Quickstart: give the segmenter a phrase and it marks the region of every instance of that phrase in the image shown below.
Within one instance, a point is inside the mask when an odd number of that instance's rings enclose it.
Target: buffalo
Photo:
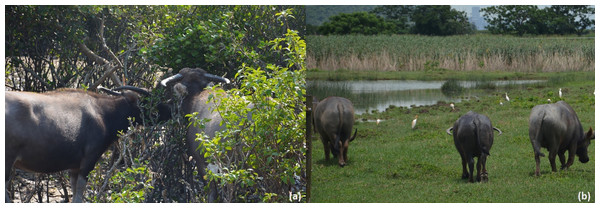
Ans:
[[[189,125],[187,132],[186,138],[188,150],[188,154],[195,160],[199,174],[204,181],[207,165],[204,157],[197,148],[202,144],[196,140],[197,134],[203,132],[210,138],[214,137],[216,132],[223,130],[225,126],[220,124],[223,120],[219,112],[214,111],[218,103],[218,99],[214,99],[210,102],[208,102],[210,96],[216,94],[213,90],[204,90],[210,82],[217,82],[230,83],[228,79],[220,77],[207,73],[203,69],[197,68],[183,68],[179,73],[161,81],[161,84],[166,87],[172,87],[177,95],[183,99],[181,108],[184,114],[191,114],[197,112],[197,119],[211,119],[205,123],[204,129],[193,125]],[[211,183],[208,201],[213,203],[217,198],[217,193],[215,184]]]
[[[499,135],[503,134],[501,130],[492,126],[490,119],[486,116],[470,111],[455,121],[453,126],[446,130],[448,134],[453,136],[455,146],[461,156],[463,173],[462,174],[463,179],[469,178],[468,182],[474,182],[473,174],[474,162],[474,157],[478,157],[477,166],[477,181],[487,182],[488,178],[488,174],[485,166],[486,164],[486,159],[490,152],[493,142],[493,130],[499,131]],[[467,172],[467,162],[469,167],[469,172]]]
[[[13,166],[26,171],[41,173],[51,173],[70,169],[70,181],[73,194],[73,202],[82,202],[87,180],[88,173],[93,169],[97,161],[112,143],[118,139],[118,132],[127,129],[130,123],[127,117],[133,117],[135,122],[140,121],[141,110],[138,104],[141,100],[140,94],[145,96],[150,95],[146,90],[129,86],[124,86],[114,90],[123,90],[119,93],[115,92],[118,96],[103,95],[76,89],[61,89],[46,93],[16,92],[9,91],[5,93],[5,127],[6,185],[10,180],[10,174]],[[166,120],[170,118],[170,112],[168,107],[164,105],[159,105],[159,120]],[[10,199],[6,191],[6,201],[10,203]]]
[[[327,97],[318,103],[314,111],[315,127],[321,136],[321,140],[323,144],[325,153],[325,159],[329,160],[330,149],[334,156],[338,156],[338,163],[341,167],[345,166],[348,159],[347,155],[349,143],[355,139],[357,131],[357,128],[352,136],[352,130],[354,123],[354,109],[351,101],[345,98],[339,97]]]
[[[591,141],[595,138],[593,129],[591,127],[585,135],[582,126],[575,111],[563,100],[553,104],[548,104],[538,105],[533,108],[529,120],[529,135],[534,151],[536,164],[535,175],[540,176],[540,157],[546,156],[539,150],[543,147],[547,148],[549,152],[549,160],[553,171],[557,172],[555,161],[557,153],[561,163],[561,169],[567,169],[573,164],[575,154],[577,154],[580,162],[585,163],[589,161],[587,149]],[[569,151],[568,161],[565,164],[565,159],[564,152]]]

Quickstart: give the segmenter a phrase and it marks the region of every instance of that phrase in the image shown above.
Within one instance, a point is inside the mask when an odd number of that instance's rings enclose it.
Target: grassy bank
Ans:
[[[479,34],[480,35],[436,37],[412,35],[348,36],[307,36],[307,65],[309,69],[317,68],[327,70],[344,69],[354,71],[371,70],[390,71],[414,71],[432,68],[440,68],[463,71],[484,70],[490,71],[545,72],[581,70],[594,70],[594,38],[562,37],[521,37]]]
[[[357,139],[350,144],[348,165],[343,168],[338,167],[336,158],[325,162],[322,144],[318,139],[318,135],[313,136],[311,202],[574,202],[578,202],[577,197],[580,191],[589,192],[595,197],[595,140],[589,147],[590,162],[583,164],[577,160],[569,170],[552,173],[547,157],[541,159],[542,177],[533,177],[535,165],[532,149],[528,134],[528,120],[531,109],[535,105],[547,103],[547,99],[558,101],[558,87],[562,88],[564,100],[570,104],[577,113],[585,130],[594,125],[594,78],[583,79],[592,73],[570,74],[576,78],[565,78],[547,86],[538,86],[525,89],[506,90],[512,101],[499,106],[503,94],[494,94],[455,104],[458,111],[451,112],[449,104],[443,103],[433,106],[411,108],[391,108],[386,111],[358,116],[355,126],[358,130]],[[496,135],[487,163],[489,182],[470,184],[461,178],[461,165],[460,156],[454,146],[452,137],[446,134],[445,129],[470,110],[490,116],[493,125],[503,130],[503,135]],[[417,128],[412,130],[409,125],[417,113],[419,117]],[[384,119],[379,125],[361,120]],[[545,79],[560,79],[546,76]],[[591,203],[596,200],[592,196]]]

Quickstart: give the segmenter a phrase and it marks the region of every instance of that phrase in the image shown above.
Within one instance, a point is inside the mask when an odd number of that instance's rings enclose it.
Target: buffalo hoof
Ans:
[[[484,182],[482,183],[488,182],[488,174],[487,173],[483,173],[481,176],[481,178],[480,182]]]
[[[469,174],[467,173],[463,173],[461,178],[463,179],[467,179],[469,176]]]
[[[343,168],[346,164],[339,164],[339,166]]]

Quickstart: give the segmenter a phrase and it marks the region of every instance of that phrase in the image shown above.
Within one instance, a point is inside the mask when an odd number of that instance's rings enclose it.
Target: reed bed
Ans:
[[[595,47],[593,38],[566,37],[521,37],[479,34],[473,35],[439,37],[412,35],[395,35],[365,36],[356,35],[348,36],[307,36],[307,65],[309,69],[334,70],[342,69],[356,71],[370,70],[385,71],[411,71],[445,69],[463,71],[483,70],[490,71],[539,72],[580,71],[593,71],[595,62]]]

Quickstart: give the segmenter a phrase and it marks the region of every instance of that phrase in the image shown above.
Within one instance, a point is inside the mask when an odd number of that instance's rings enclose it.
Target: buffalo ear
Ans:
[[[178,83],[173,86],[176,96],[182,98],[186,96],[188,92],[187,89],[187,88],[184,84]]]
[[[595,134],[591,126],[590,128],[586,134],[586,138],[591,140],[595,139]]]

